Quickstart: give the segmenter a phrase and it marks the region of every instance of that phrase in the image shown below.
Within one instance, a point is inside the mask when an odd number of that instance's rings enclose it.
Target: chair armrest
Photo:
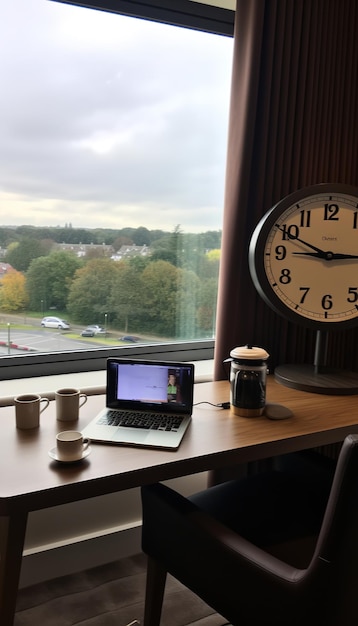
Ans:
[[[273,576],[286,582],[296,582],[302,578],[305,574],[306,570],[297,568],[288,564],[267,552],[263,549],[246,540],[245,538],[228,528],[205,512],[198,509],[190,514],[191,523],[196,526],[199,531],[203,533],[221,546],[222,550],[229,551],[238,562],[246,563],[250,562],[252,566],[258,569],[258,575],[260,570],[267,575]]]
[[[271,577],[275,585],[297,583],[304,577],[307,570],[299,569],[284,562],[248,541],[230,529],[180,494],[163,484],[156,484],[142,487],[143,517],[142,545],[143,551],[166,565],[169,572],[173,569],[178,573],[181,567],[187,570],[187,560],[192,555],[197,555],[192,568],[196,569],[198,557],[202,564],[215,557],[225,571],[225,563],[230,563],[235,578],[239,579],[243,570],[247,578],[248,564],[256,579],[262,578],[267,586],[267,579]],[[177,538],[173,544],[173,537]]]

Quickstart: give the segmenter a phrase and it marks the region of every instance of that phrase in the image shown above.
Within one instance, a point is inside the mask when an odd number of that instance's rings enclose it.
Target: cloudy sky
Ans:
[[[69,222],[75,227],[104,227],[115,228],[143,226],[171,230],[178,224],[188,233],[221,228],[232,48],[231,39],[70,6],[47,0],[0,0],[0,208],[0,224],[64,225]]]

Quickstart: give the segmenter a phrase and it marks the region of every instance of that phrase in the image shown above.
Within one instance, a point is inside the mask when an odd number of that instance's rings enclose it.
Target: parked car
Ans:
[[[119,341],[128,342],[134,343],[139,341],[139,338],[134,336],[128,335],[127,335],[120,338],[119,337]]]
[[[47,316],[42,319],[41,324],[42,327],[51,328],[56,328],[64,330],[68,330],[70,327],[69,323],[67,321],[60,318],[56,317]]]
[[[106,332],[106,330],[102,327],[99,325],[94,324],[92,325],[87,326],[86,330],[89,329],[93,330],[94,334],[94,335],[101,334],[105,334]]]
[[[87,328],[86,328],[80,333],[82,337],[93,337],[95,336],[95,332],[93,328],[89,327]]]

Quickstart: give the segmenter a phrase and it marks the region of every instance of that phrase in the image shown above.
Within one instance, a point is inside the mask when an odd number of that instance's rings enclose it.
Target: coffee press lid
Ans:
[[[248,345],[237,347],[231,350],[230,355],[233,359],[254,360],[266,360],[270,355],[262,348]]]

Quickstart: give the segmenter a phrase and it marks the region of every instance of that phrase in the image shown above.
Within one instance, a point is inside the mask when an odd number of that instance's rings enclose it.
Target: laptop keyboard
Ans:
[[[106,415],[98,420],[97,424],[102,425],[118,426],[142,429],[162,430],[163,431],[177,432],[184,417],[173,415],[159,415],[151,413],[135,412],[112,410],[108,410]]]

